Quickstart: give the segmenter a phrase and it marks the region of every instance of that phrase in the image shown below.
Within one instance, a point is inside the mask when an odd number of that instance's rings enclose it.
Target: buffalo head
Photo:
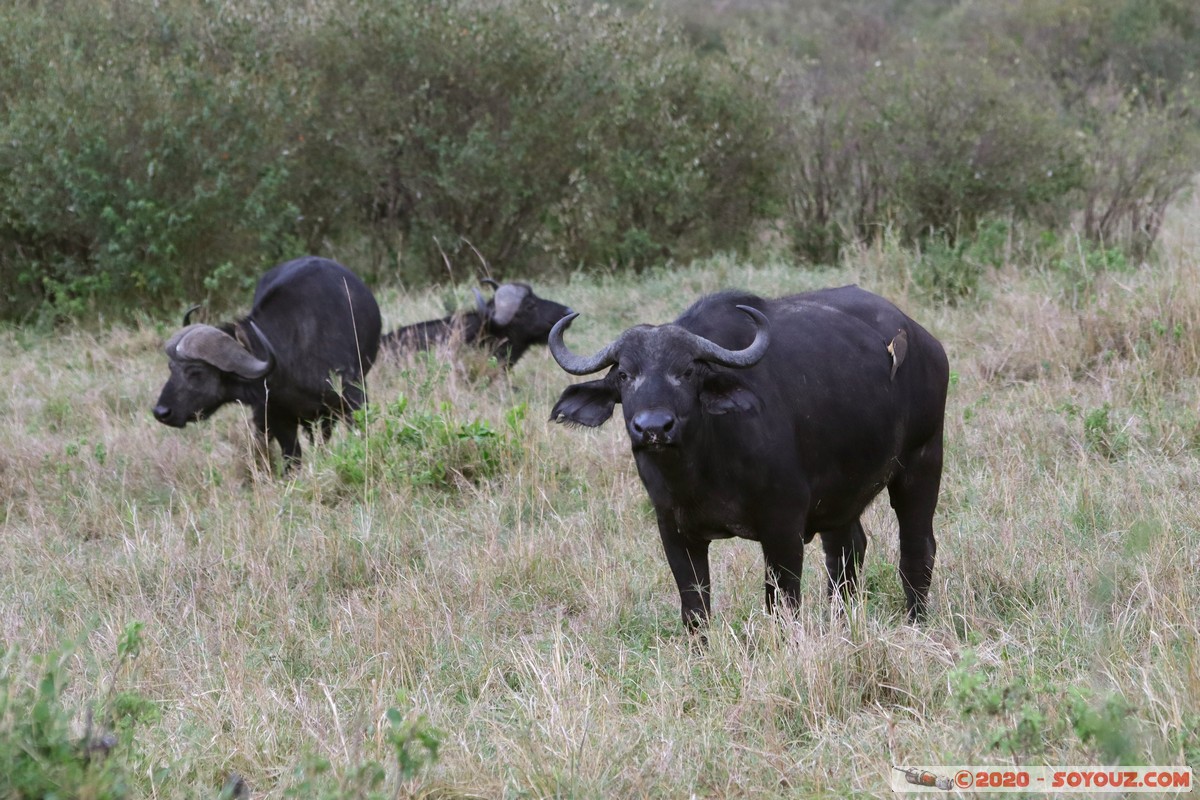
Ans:
[[[163,388],[152,412],[158,421],[172,427],[183,427],[190,421],[204,420],[227,402],[244,399],[244,385],[264,379],[274,369],[275,357],[269,341],[254,322],[250,320],[249,327],[267,352],[266,360],[260,359],[233,336],[219,328],[201,324],[188,325],[171,337],[164,348],[169,360],[170,376]]]
[[[551,420],[596,427],[611,417],[615,403],[622,403],[630,443],[635,451],[675,447],[688,441],[693,428],[704,414],[721,414],[758,408],[761,401],[738,377],[736,371],[753,366],[764,356],[770,344],[769,325],[762,311],[740,304],[737,308],[750,317],[755,327],[754,340],[744,349],[730,350],[672,323],[659,326],[640,325],[627,330],[614,341],[589,357],[572,354],[563,341],[563,333],[577,315],[572,313],[553,326],[548,343],[555,360],[568,374],[587,375],[612,366],[605,378],[567,387],[552,411]]]
[[[494,297],[485,304],[480,295],[476,295],[480,312],[486,320],[486,328],[490,336],[506,344],[508,351],[508,360],[513,363],[531,345],[546,343],[549,333],[555,324],[572,312],[568,306],[537,296],[529,285],[522,283],[510,283],[500,284],[491,279],[484,279],[484,283],[494,288]]]

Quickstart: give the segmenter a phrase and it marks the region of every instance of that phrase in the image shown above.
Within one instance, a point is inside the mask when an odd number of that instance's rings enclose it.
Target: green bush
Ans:
[[[411,407],[408,398],[403,395],[385,406],[370,405],[356,412],[360,433],[342,440],[330,448],[322,458],[331,465],[338,479],[347,486],[356,487],[381,482],[451,490],[463,483],[475,483],[501,476],[523,453],[521,432],[526,411],[523,403],[506,411],[504,428],[498,429],[485,421],[456,419],[449,404],[442,404],[436,411]]]
[[[337,249],[368,281],[425,280],[476,267],[469,241],[505,275],[598,265],[634,266],[742,245],[773,197],[774,169],[760,83],[728,58],[697,59],[673,27],[650,15],[628,16],[600,7],[557,14],[536,0],[486,4],[457,0],[416,3],[317,0],[298,10],[280,0],[248,0],[229,13],[176,0],[141,9],[123,3],[68,0],[53,7],[25,3],[0,10],[0,309],[2,319],[52,318],[201,301],[234,306],[266,266],[301,253]]]
[[[952,707],[956,708],[963,721],[975,729],[989,748],[1004,757],[1025,760],[1045,755],[1049,742],[1061,740],[1065,733],[1073,732],[1080,742],[1094,752],[1097,763],[1120,765],[1143,763],[1145,744],[1129,703],[1119,694],[1098,695],[1092,690],[1076,686],[1065,686],[1050,677],[1039,675],[1017,681],[1000,682],[995,679],[996,670],[982,665],[974,652],[968,649],[959,665],[948,674]]]
[[[1016,71],[1007,72],[984,58],[941,49],[919,47],[901,55],[895,65],[883,64],[873,72],[866,90],[868,103],[878,111],[866,131],[875,142],[874,165],[884,191],[893,197],[892,210],[902,230],[913,237],[939,230],[952,236],[973,234],[979,222],[988,216],[1009,213],[1028,219],[1057,201],[1078,185],[1079,163],[1053,97],[1046,87]]]
[[[445,275],[443,250],[453,264],[474,265],[464,237],[505,271],[519,266],[527,276],[555,266],[636,266],[744,244],[751,225],[772,199],[771,128],[753,78],[728,60],[699,60],[673,28],[648,15],[630,17],[601,7],[553,14],[540,2],[517,0],[490,6],[444,0],[421,4],[350,3],[319,38],[319,119],[337,131],[313,141],[327,152],[319,161],[343,160],[353,172],[375,181],[363,209],[372,215],[373,235],[402,242],[410,261],[405,277]]]
[[[807,68],[792,76],[786,90],[798,107],[791,124],[791,226],[797,251],[813,260],[830,260],[846,241],[875,238],[886,225],[911,243],[931,235],[951,241],[972,237],[984,219],[999,217],[1062,220],[1067,199],[1080,182],[1082,162],[1051,87],[1035,76],[981,55],[917,43],[891,50],[871,59],[836,59],[818,72]]]
[[[42,6],[8,7],[0,13],[0,49],[8,55],[2,93],[6,113],[0,122],[0,317],[25,318],[36,312],[75,315],[91,310],[114,311],[124,302],[142,308],[201,296],[205,281],[221,264],[237,261],[249,275],[302,248],[296,239],[299,211],[289,198],[287,149],[282,141],[291,112],[286,86],[271,72],[236,57],[238,25],[163,6],[134,13],[132,6],[66,2],[52,11]]]
[[[0,797],[22,800],[26,798],[87,797],[109,800],[147,796],[151,783],[161,783],[168,775],[164,769],[152,767],[137,744],[137,729],[162,717],[159,706],[134,692],[108,691],[97,705],[80,714],[71,709],[64,697],[68,686],[68,664],[76,648],[70,644],[32,660],[39,672],[34,685],[23,685],[16,671],[17,649],[0,651]],[[135,659],[141,646],[141,623],[134,623],[126,628],[118,647],[117,661],[112,681]],[[73,722],[79,717],[87,717],[82,736],[73,731]]]
[[[965,242],[953,243],[943,236],[930,236],[919,251],[912,267],[912,278],[915,285],[926,294],[946,303],[954,303],[972,297],[977,293],[984,266],[970,256]]]
[[[729,49],[738,25],[748,25],[761,40],[772,43],[788,140],[786,227],[796,252],[812,261],[833,261],[846,242],[875,238],[885,230],[898,231],[910,245],[928,236],[971,239],[980,220],[998,216],[1059,231],[1080,211],[1083,234],[1103,247],[1119,246],[1137,260],[1145,257],[1153,245],[1166,208],[1189,184],[1200,162],[1200,140],[1194,84],[1200,69],[1200,22],[1194,4],[1181,0],[1019,0],[1013,3],[807,3],[753,14],[741,3],[717,12],[684,7],[678,0],[667,4],[688,21],[700,47]]]
[[[374,284],[464,277],[479,268],[473,247],[503,276],[534,278],[551,271],[645,267],[722,251],[746,251],[774,228],[808,261],[833,261],[843,246],[893,229],[910,245],[934,236],[955,247],[991,218],[1061,231],[1076,211],[1084,236],[1142,259],[1152,249],[1166,206],[1185,189],[1200,160],[1194,75],[1200,70],[1200,21],[1188,0],[1019,0],[1015,2],[817,2],[751,10],[742,3],[705,10],[673,0],[663,10],[644,2],[547,4],[539,0],[397,2],[245,0],[228,9],[174,0],[143,7],[117,1],[5,4],[0,14],[0,320],[40,320],[178,309],[193,302],[237,308],[266,266],[308,252],[335,255]]]
[[[1083,209],[1083,233],[1101,246],[1120,246],[1137,259],[1145,258],[1155,242],[1166,206],[1190,185],[1200,159],[1200,128],[1197,124],[1198,98],[1194,87],[1200,68],[1200,14],[1191,0],[1024,0],[1009,4],[973,3],[946,33],[972,47],[987,48],[990,40],[1000,39],[1052,81],[1082,158],[1079,192],[1073,203]]]

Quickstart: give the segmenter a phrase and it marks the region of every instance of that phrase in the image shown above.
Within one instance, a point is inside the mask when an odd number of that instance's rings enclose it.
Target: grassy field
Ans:
[[[341,428],[285,479],[271,477],[251,458],[247,411],[234,407],[182,432],[157,425],[149,411],[168,370],[160,347],[176,320],[46,336],[0,331],[0,548],[0,775],[37,741],[42,775],[66,774],[92,709],[94,735],[113,727],[118,744],[83,770],[82,786],[118,784],[137,797],[215,797],[232,772],[243,777],[253,797],[684,797],[887,797],[892,764],[1200,764],[1200,313],[1200,203],[1174,212],[1153,267],[1096,272],[1084,254],[1052,264],[1011,264],[986,276],[976,297],[952,306],[931,302],[911,284],[912,257],[887,247],[859,251],[836,270],[802,272],[783,262],[747,265],[726,258],[637,277],[582,276],[537,290],[583,311],[569,341],[584,351],[637,322],[666,322],[702,293],[736,285],[771,295],[854,281],[893,299],[945,342],[953,370],[930,621],[920,629],[903,625],[894,522],[883,498],[868,511],[864,596],[843,616],[830,612],[819,557],[809,558],[800,618],[786,623],[762,613],[762,555],[755,544],[734,539],[713,545],[715,615],[707,649],[697,653],[680,627],[677,595],[621,425],[571,430],[545,421],[556,395],[571,381],[540,348],[505,376],[476,357],[382,361],[369,377],[374,405],[363,434]],[[441,314],[444,291],[380,297],[388,327]],[[0,776],[0,797],[20,793]]]

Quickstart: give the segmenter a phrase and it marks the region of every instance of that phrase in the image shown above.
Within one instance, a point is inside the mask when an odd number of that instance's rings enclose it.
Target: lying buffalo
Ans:
[[[792,608],[798,605],[804,545],[820,532],[831,593],[839,588],[851,595],[867,540],[859,516],[885,485],[899,524],[900,572],[911,622],[924,614],[936,550],[932,524],[942,471],[944,414],[949,367],[943,348],[933,336],[889,302],[853,285],[768,300],[745,293],[723,293],[702,298],[671,324],[634,326],[593,356],[572,355],[562,339],[575,314],[557,323],[548,338],[552,355],[566,372],[581,376],[612,366],[604,378],[567,387],[552,410],[552,420],[589,426],[602,425],[620,401],[638,471],[654,507],[663,546],[680,593],[683,621],[691,630],[702,626],[711,611],[708,547],[714,539],[740,537],[760,541],[766,562],[766,607],[774,609],[778,595]]]
[[[165,345],[171,372],[153,411],[156,420],[173,427],[184,427],[189,421],[205,419],[227,402],[236,401],[253,407],[255,429],[278,440],[288,466],[301,460],[298,425],[311,434],[316,423],[327,437],[334,421],[360,407],[366,400],[364,379],[378,353],[381,327],[380,311],[370,290],[348,268],[328,259],[309,256],[275,266],[259,280],[251,312],[240,321],[218,327],[187,322]]]
[[[566,306],[537,296],[526,283],[500,283],[487,278],[483,282],[494,288],[494,297],[486,302],[476,289],[476,309],[464,313],[408,325],[385,335],[383,342],[385,348],[401,352],[425,350],[461,335],[461,340],[484,348],[506,366],[513,366],[531,345],[546,343],[549,332],[555,323],[572,311]]]

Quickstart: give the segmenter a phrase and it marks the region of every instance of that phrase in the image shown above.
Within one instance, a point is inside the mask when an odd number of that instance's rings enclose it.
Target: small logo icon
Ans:
[[[940,777],[933,773],[926,770],[920,770],[913,768],[903,768],[895,765],[893,768],[903,773],[907,783],[919,786],[928,787],[948,791],[953,788],[953,781],[947,777]]]

